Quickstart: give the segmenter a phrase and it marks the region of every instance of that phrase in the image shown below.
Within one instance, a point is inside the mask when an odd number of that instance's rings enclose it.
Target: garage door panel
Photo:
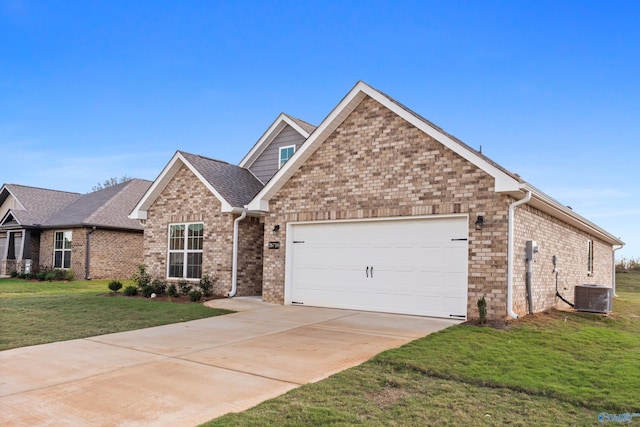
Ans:
[[[293,225],[290,233],[293,244],[287,263],[290,272],[288,282],[288,302],[310,305],[445,317],[466,315],[467,293],[467,243],[465,239],[467,234],[467,219],[459,217],[433,219],[348,222]]]

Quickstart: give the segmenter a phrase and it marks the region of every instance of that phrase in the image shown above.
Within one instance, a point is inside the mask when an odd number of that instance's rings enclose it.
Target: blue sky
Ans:
[[[153,180],[177,149],[238,163],[281,111],[318,125],[359,79],[367,82],[469,144],[555,198],[628,243],[618,256],[640,257],[640,26],[640,1],[321,1],[227,1],[63,1],[0,0],[0,181],[83,193],[110,177],[127,175]]]

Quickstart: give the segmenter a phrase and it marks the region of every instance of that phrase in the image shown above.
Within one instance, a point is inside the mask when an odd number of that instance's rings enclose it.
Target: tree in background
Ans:
[[[125,175],[120,178],[114,177],[112,177],[106,180],[102,183],[98,183],[98,184],[92,187],[92,191],[96,191],[100,190],[119,184],[132,180],[133,178]]]

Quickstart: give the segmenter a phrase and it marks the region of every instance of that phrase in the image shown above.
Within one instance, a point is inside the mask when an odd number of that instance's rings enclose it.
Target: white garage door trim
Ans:
[[[468,214],[345,220],[297,222],[287,224],[287,238],[285,268],[285,304],[301,304],[320,306],[462,319],[466,318],[468,291]],[[314,252],[299,252],[305,240],[299,240],[295,244],[296,232],[308,235],[317,233],[316,239],[325,239],[321,248],[313,247]],[[302,266],[313,264],[317,254],[330,260],[307,268]],[[295,288],[295,274],[304,287]],[[343,234],[355,235],[354,240],[342,239]],[[375,280],[370,279],[369,268],[374,268]],[[341,280],[350,284],[349,288],[336,284]],[[332,238],[343,242],[333,247]],[[337,265],[337,268],[327,268],[328,264]],[[298,266],[294,266],[297,255]],[[309,285],[314,279],[318,283]],[[406,235],[407,244],[402,238]]]

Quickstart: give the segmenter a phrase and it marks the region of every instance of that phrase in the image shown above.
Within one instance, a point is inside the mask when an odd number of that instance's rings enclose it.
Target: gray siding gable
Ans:
[[[297,151],[304,142],[305,138],[289,125],[286,125],[284,129],[280,132],[263,152],[256,159],[248,169],[263,183],[268,182],[275,174],[279,168],[279,149],[282,147],[295,145]]]

